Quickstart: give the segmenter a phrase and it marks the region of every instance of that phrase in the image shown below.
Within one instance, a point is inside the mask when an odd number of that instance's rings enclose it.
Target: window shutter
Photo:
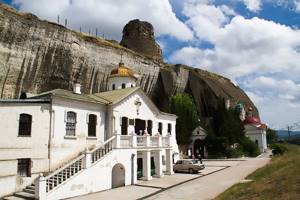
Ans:
[[[118,118],[120,119],[120,125],[122,125],[122,117]]]
[[[87,113],[86,118],[86,122],[88,125],[89,121],[89,113]]]

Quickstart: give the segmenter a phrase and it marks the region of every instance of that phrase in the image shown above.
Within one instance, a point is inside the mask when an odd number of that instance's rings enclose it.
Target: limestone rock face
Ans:
[[[136,73],[140,75],[137,82],[162,111],[167,109],[169,97],[177,92],[187,92],[192,95],[202,116],[209,117],[212,107],[218,96],[233,100],[230,102],[242,101],[247,104],[252,106],[256,112],[254,105],[244,92],[239,88],[232,84],[230,80],[221,76],[205,71],[181,65],[169,65],[150,58],[115,43],[112,43],[101,38],[96,38],[67,29],[60,25],[46,21],[42,21],[33,15],[29,14],[19,13],[0,4],[0,98],[18,98],[22,91],[33,93],[38,93],[58,88],[67,89],[71,90],[74,83],[78,82],[82,84],[82,92],[87,94],[104,91],[106,90],[107,78],[112,70],[117,66],[120,61],[121,55],[124,55],[122,59],[126,66],[130,67]],[[145,32],[152,37],[146,37],[154,39],[152,25],[151,28],[152,32]]]
[[[121,41],[120,44],[125,47],[133,50],[143,55],[159,61],[163,60],[162,56],[162,52],[159,45],[156,43],[154,35],[154,31],[153,26],[149,23],[145,21],[141,21],[137,19],[131,21],[127,24],[126,25],[123,30],[123,36]]]

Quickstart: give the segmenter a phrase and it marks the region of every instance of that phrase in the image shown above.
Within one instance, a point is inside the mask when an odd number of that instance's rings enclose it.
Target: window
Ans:
[[[134,87],[132,83],[131,86],[132,87]]]
[[[183,161],[181,160],[179,160],[175,163],[178,164],[183,164]]]
[[[18,159],[18,165],[17,172],[19,176],[28,177],[32,176],[31,175],[31,160],[26,158],[27,159]]]
[[[158,131],[160,135],[162,134],[163,126],[162,122],[159,122],[158,125]]]
[[[75,136],[76,124],[76,113],[74,112],[69,111],[68,113],[67,111],[67,115],[66,130],[66,135],[69,136]]]
[[[153,124],[152,126],[152,120],[148,120],[147,123],[147,130],[148,134],[152,135],[152,128]]]
[[[172,130],[172,124],[170,123],[168,123],[168,133],[171,134]]]
[[[125,83],[122,83],[122,88],[123,90],[126,86]]]
[[[32,121],[32,117],[31,115],[22,113],[21,115],[20,113],[19,120],[19,130],[18,135],[21,136],[31,136],[31,129]]]
[[[135,125],[135,122],[134,124],[135,120],[133,119],[129,119],[129,125]]]
[[[112,84],[112,90],[115,90],[115,84]]]
[[[96,137],[96,132],[97,120],[97,116],[93,114],[89,114],[88,117],[88,137]]]

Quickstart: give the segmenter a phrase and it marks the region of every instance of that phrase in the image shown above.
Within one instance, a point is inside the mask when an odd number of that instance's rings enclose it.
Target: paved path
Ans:
[[[191,200],[195,199],[202,200],[212,199],[233,185],[241,181],[249,174],[266,164],[270,160],[268,155],[266,154],[257,158],[246,159],[230,161],[226,160],[219,160],[205,161],[206,168],[199,174],[177,174],[170,176],[165,176],[162,178],[155,178],[150,181],[139,181],[137,185],[123,187],[73,198],[73,200],[90,200],[107,199],[130,200],[138,199],[157,200],[184,200],[186,199]]]

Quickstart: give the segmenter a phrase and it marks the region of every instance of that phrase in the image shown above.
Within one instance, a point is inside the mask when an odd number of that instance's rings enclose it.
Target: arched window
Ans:
[[[67,112],[66,128],[66,135],[69,136],[75,136],[76,126],[76,121],[77,123],[76,117],[76,113],[71,111]]]
[[[88,137],[96,137],[96,132],[97,120],[97,116],[93,114],[90,114],[88,117]]]
[[[21,115],[20,113],[19,120],[19,130],[18,135],[21,136],[31,136],[31,130],[32,120],[32,116],[28,114],[22,113]]]
[[[112,90],[115,90],[115,84],[112,84]]]
[[[122,88],[123,90],[126,86],[125,83],[122,83]]]

